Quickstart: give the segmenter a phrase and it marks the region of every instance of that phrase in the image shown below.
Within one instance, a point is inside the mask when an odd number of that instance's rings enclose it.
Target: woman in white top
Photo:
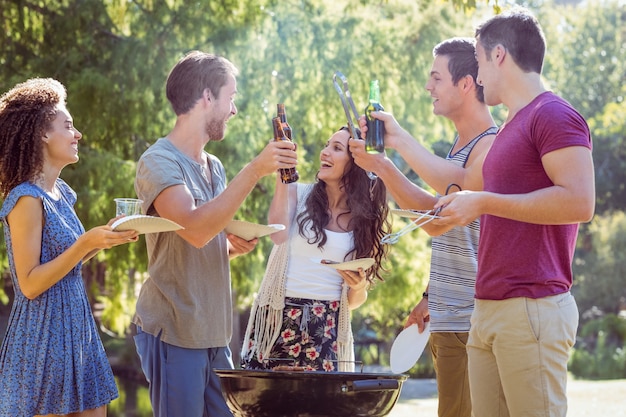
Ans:
[[[248,369],[267,369],[282,365],[322,371],[350,370],[354,368],[353,340],[350,324],[350,310],[361,306],[367,298],[367,290],[376,278],[381,280],[381,262],[386,256],[387,248],[379,241],[391,228],[387,219],[388,209],[384,184],[380,181],[369,179],[366,172],[355,164],[348,148],[349,132],[345,126],[333,134],[320,154],[320,167],[315,184],[283,184],[277,179],[276,191],[270,207],[269,222],[288,225],[287,230],[271,235],[275,245],[270,256],[264,278],[253,306],[242,350],[242,358]],[[323,264],[329,262],[340,262],[367,257],[376,259],[374,265],[367,270],[339,271]]]

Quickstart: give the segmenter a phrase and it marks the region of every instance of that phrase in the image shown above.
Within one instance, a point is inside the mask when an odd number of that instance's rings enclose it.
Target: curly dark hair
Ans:
[[[388,246],[381,243],[381,238],[392,230],[388,217],[389,209],[386,188],[382,181],[377,179],[370,197],[370,189],[371,181],[366,172],[355,163],[349,151],[350,161],[341,180],[341,187],[346,190],[348,211],[339,216],[351,214],[351,218],[348,229],[353,231],[354,248],[346,255],[346,259],[369,257],[374,258],[376,262],[368,271],[368,281],[373,284],[373,277],[383,281],[382,272],[385,270],[381,262],[387,257]],[[310,244],[315,244],[319,247],[323,247],[328,240],[324,228],[330,221],[328,197],[326,191],[326,182],[319,180],[316,175],[316,182],[305,203],[305,210],[297,216],[300,235],[305,238],[305,224],[310,223],[314,236],[307,239]],[[343,126],[339,131],[348,129]]]
[[[59,104],[65,104],[66,96],[66,89],[59,81],[49,78],[34,78],[18,84],[0,97],[0,192],[4,199],[10,191],[22,182],[35,180],[43,168],[43,144],[42,139],[51,126],[57,114],[55,108]]]

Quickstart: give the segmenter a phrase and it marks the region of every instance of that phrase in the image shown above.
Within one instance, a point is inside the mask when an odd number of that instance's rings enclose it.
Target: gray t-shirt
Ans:
[[[144,331],[155,336],[160,335],[163,342],[186,348],[208,348],[228,346],[232,336],[232,315],[231,282],[226,233],[220,233],[199,250],[173,232],[145,234],[149,261],[148,269],[149,277],[143,285],[137,303],[136,315],[133,321]],[[135,191],[143,203],[144,214],[157,215],[152,203],[162,191],[171,186],[185,185],[194,198],[197,207],[221,194],[226,187],[226,177],[224,167],[216,157],[206,153],[210,162],[211,178],[207,178],[200,164],[183,154],[167,138],[161,138],[144,153],[139,160],[135,182]]]

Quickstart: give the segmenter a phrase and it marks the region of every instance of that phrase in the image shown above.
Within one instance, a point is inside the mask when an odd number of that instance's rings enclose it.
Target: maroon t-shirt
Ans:
[[[476,285],[476,298],[497,300],[518,297],[538,298],[567,292],[572,284],[572,273],[571,268],[579,224],[563,225],[540,225],[516,221],[485,214],[481,218],[481,228]],[[523,194],[554,185],[543,168],[541,158],[547,153],[567,147],[582,146],[591,149],[591,139],[589,129],[583,117],[564,100],[549,91],[538,96],[518,113],[499,132],[483,164],[484,190],[501,194]]]

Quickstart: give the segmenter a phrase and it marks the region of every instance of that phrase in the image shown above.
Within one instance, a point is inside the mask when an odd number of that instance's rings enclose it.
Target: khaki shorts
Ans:
[[[476,417],[565,417],[567,412],[566,382],[569,352],[575,341],[578,319],[578,310],[573,296],[568,292],[563,294],[538,299],[516,298],[501,300],[476,300],[468,343],[469,375],[473,412]]]

